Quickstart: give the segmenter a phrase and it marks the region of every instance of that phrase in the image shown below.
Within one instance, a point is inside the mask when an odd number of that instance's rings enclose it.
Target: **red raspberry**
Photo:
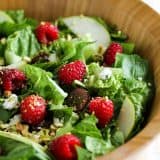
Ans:
[[[41,97],[37,95],[32,95],[25,97],[22,101],[20,105],[20,109],[22,120],[23,120],[29,124],[32,125],[36,125],[40,123],[44,120],[46,113],[46,101]]]
[[[53,41],[57,39],[58,39],[59,35],[57,27],[52,24],[48,22],[43,22],[36,28],[35,33],[37,38],[39,42],[44,44],[48,44]]]
[[[106,124],[108,124],[113,116],[114,110],[114,106],[112,101],[108,99],[101,97],[96,97],[96,98],[91,100],[89,104],[89,112],[94,113],[95,115],[98,119],[98,125],[101,127],[105,127]]]
[[[26,82],[26,78],[23,72],[20,71],[16,69],[3,69],[5,70],[1,70],[0,73],[0,78],[2,82],[2,86],[4,91],[9,92],[18,90],[24,88]]]
[[[104,55],[104,61],[107,65],[111,66],[115,61],[116,54],[118,53],[122,53],[123,52],[123,48],[122,47],[119,43],[115,42],[112,42],[106,51]]]
[[[68,134],[61,136],[52,141],[50,146],[50,150],[51,152],[57,160],[77,160],[77,155],[76,151],[75,146],[82,146],[81,143],[80,139],[75,136],[71,134]]]
[[[76,60],[76,61],[66,64],[59,69],[58,74],[59,79],[62,84],[64,84],[68,85],[72,84],[73,81],[76,80],[82,81],[86,73],[86,68],[85,64],[81,61],[80,60]]]

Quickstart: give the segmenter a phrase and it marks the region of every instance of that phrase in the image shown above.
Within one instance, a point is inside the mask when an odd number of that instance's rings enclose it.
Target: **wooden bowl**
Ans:
[[[40,20],[51,20],[60,16],[68,16],[72,15],[81,14],[99,16],[103,17],[104,19],[113,24],[117,24],[120,29],[121,29],[129,35],[131,41],[135,42],[137,49],[139,54],[148,59],[153,70],[155,82],[156,89],[156,93],[152,107],[150,116],[147,124],[141,132],[128,142],[111,153],[102,157],[98,158],[98,160],[122,160],[131,155],[138,150],[143,146],[144,146],[156,136],[160,130],[160,74],[160,16],[142,2],[138,0],[119,0],[121,1],[115,0],[40,0],[0,0],[0,9],[24,9],[27,15],[36,18]]]

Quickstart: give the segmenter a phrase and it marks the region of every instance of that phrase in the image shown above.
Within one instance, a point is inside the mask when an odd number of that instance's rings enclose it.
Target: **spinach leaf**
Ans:
[[[25,28],[29,27],[31,25],[24,23],[19,24],[17,23],[13,23],[3,22],[5,23],[0,23],[0,32],[1,36],[8,36],[15,32],[16,31],[18,31]]]
[[[123,49],[123,53],[128,54],[132,54],[134,50],[135,46],[135,44],[133,43],[132,43],[125,42],[121,43]]]
[[[56,137],[63,135],[72,131],[73,129],[73,127],[70,121],[64,125],[65,126],[56,130]]]
[[[96,51],[95,43],[93,43],[90,39],[85,37],[86,38],[81,39],[79,38],[75,38],[71,40],[67,40],[61,39],[55,41],[49,46],[48,51],[52,53],[56,53],[58,58],[60,61],[60,63],[64,63],[76,60],[81,60],[85,62],[86,62],[95,55]]]
[[[36,20],[32,18],[25,17],[24,12],[24,10],[7,10],[6,13],[14,20],[15,24],[24,24],[29,25],[34,28],[38,23],[37,20]]]
[[[116,56],[116,60],[114,66],[118,68],[122,68],[123,69],[123,73],[125,78],[132,78],[130,79],[134,78],[137,79],[141,78],[142,80],[146,80],[148,73],[149,68],[148,63],[148,61],[143,59],[139,56],[135,54],[135,55],[118,54]]]
[[[84,140],[85,137],[88,136],[99,138],[103,138],[102,137],[100,130],[99,130],[96,125],[97,121],[96,117],[92,115],[90,116],[88,116],[83,119],[78,123],[75,125],[72,131],[72,133],[77,135],[77,136],[82,138]]]
[[[95,158],[93,154],[85,149],[80,147],[76,146],[77,156],[78,158],[76,159],[81,160],[95,160]]]
[[[24,10],[7,10],[6,12],[15,22],[16,23],[21,23],[24,19],[25,18],[24,15]]]
[[[15,32],[11,35],[8,38],[6,42],[5,59],[7,64],[11,64],[16,63],[22,60],[23,57],[31,57],[35,56],[38,52],[40,48],[40,46],[36,39],[34,34],[32,32],[31,28],[29,27],[22,30]]]
[[[64,124],[69,121],[72,116],[73,109],[70,107],[65,107],[63,108],[54,109],[50,109],[53,113],[53,117],[60,118],[58,119],[63,120]]]
[[[112,134],[111,139],[111,141],[114,146],[117,147],[123,144],[124,144],[125,141],[124,136],[122,132],[118,130],[117,130]]]
[[[19,135],[7,132],[1,131],[0,132],[0,145],[3,151],[4,151],[4,155],[0,156],[0,160],[33,160],[31,159],[40,160],[51,160],[51,158],[44,152],[44,148],[39,145],[40,144],[35,143],[30,140]]]
[[[32,88],[33,92],[34,91],[43,97],[47,100],[51,100],[55,105],[59,105],[63,103],[64,99],[67,95],[67,93],[65,93],[51,77],[51,73],[47,72],[44,70],[37,67],[35,67],[31,65],[26,65],[22,67],[22,69],[24,72],[28,80],[28,83],[31,84]]]
[[[88,151],[89,151],[95,154],[96,155],[101,155],[109,152],[113,150],[114,147],[109,143],[108,143],[102,139],[97,138],[88,136],[85,138],[85,145]]]
[[[67,133],[71,132],[73,129],[74,124],[76,123],[79,117],[78,116],[76,113],[74,113],[72,108],[69,107],[65,108],[67,107],[59,109],[54,110],[50,109],[53,111],[54,117],[58,117],[59,119],[64,121],[64,125],[63,127],[56,130],[56,136],[60,136]],[[55,113],[56,110],[56,115]]]
[[[4,54],[6,45],[6,39],[4,38],[0,40],[0,57],[3,58],[4,58]]]
[[[11,17],[15,23],[9,21],[5,21],[2,23],[0,23],[0,32],[1,36],[8,36],[16,31],[26,28],[30,26],[33,30],[37,25],[38,23],[35,19],[27,18],[24,16],[24,10],[8,10],[4,12],[8,15],[10,16],[8,17]]]
[[[9,121],[11,117],[15,114],[16,110],[7,110],[2,108],[2,106],[0,106],[0,121],[3,121],[5,123]]]

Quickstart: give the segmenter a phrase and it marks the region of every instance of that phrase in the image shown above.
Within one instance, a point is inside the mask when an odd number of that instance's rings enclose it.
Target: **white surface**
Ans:
[[[159,13],[160,13],[160,0],[141,0],[143,1],[155,10]]]
[[[160,135],[159,135],[155,137],[154,140],[147,145],[142,148],[138,153],[135,154],[137,155],[134,155],[126,159],[127,160],[160,160]]]

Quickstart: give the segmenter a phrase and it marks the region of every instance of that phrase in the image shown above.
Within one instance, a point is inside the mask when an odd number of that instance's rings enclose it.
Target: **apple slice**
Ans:
[[[122,131],[123,133],[126,140],[132,131],[135,125],[135,109],[134,105],[130,99],[127,96],[123,102],[122,107],[123,108],[121,108],[119,116],[117,122],[118,126],[121,132]]]
[[[74,33],[78,36],[80,37],[84,37],[86,35],[90,35],[91,37],[96,43],[97,48],[99,47],[103,47],[104,49],[105,50],[109,45],[111,41],[110,35],[108,31],[104,26],[94,19],[90,17],[84,16],[73,16],[69,17],[63,18],[63,20],[66,26]]]

